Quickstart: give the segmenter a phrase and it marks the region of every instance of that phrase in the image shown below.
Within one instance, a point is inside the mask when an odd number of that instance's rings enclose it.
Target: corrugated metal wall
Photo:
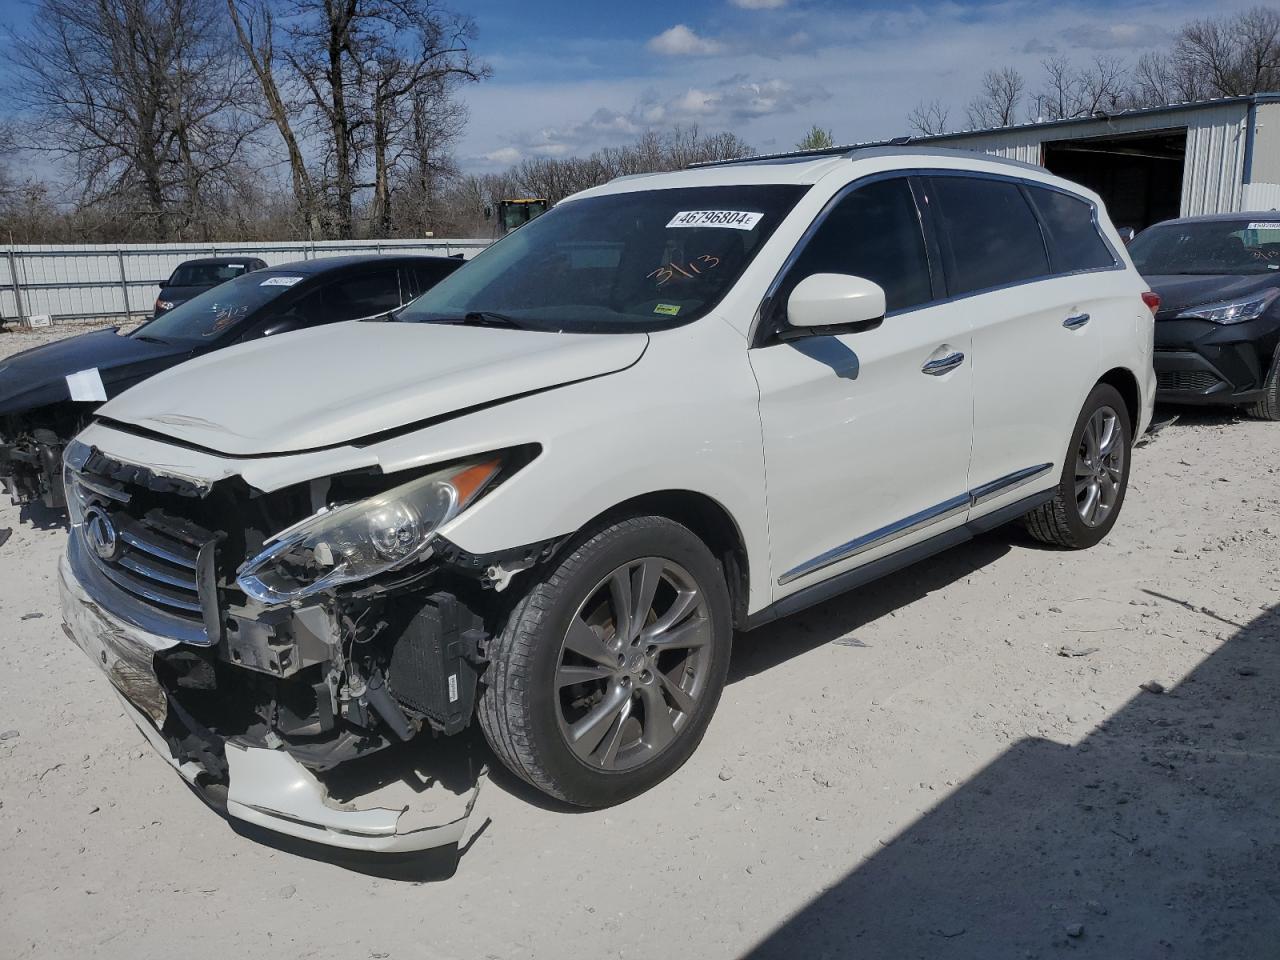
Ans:
[[[1241,210],[1244,201],[1243,174],[1248,106],[1242,102],[1226,102],[1218,104],[1203,104],[1183,109],[1099,119],[1085,122],[1073,121],[972,134],[949,135],[928,140],[942,146],[983,151],[1008,158],[1038,164],[1042,162],[1042,145],[1047,142],[1137,134],[1150,131],[1186,128],[1187,132],[1187,151],[1181,202],[1181,216]]]
[[[411,253],[472,256],[491,242],[486,239],[434,239],[426,240],[391,240],[220,244],[120,245],[16,246],[0,249],[0,321],[45,314],[58,321],[150,316],[160,284],[180,262],[202,256],[257,256],[273,266],[293,261],[359,253]]]

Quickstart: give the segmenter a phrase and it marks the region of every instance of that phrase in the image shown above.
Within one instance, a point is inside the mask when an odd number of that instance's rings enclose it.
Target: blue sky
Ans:
[[[1041,59],[1058,53],[1083,62],[1101,54],[1133,60],[1146,49],[1167,44],[1172,30],[1187,19],[1235,11],[1259,0],[1112,0],[941,0],[895,3],[888,0],[673,0],[586,3],[567,0],[444,0],[444,5],[473,14],[479,29],[477,52],[493,66],[493,79],[466,88],[462,94],[470,109],[470,123],[457,151],[464,170],[500,170],[523,157],[569,155],[631,140],[644,129],[696,123],[706,130],[732,129],[759,150],[788,150],[813,122],[831,129],[839,143],[906,134],[908,110],[919,101],[938,97],[952,106],[951,127],[964,127],[964,106],[987,68],[1012,63],[1035,84]],[[31,15],[25,0],[0,0],[0,18],[18,27]]]
[[[1102,54],[1134,59],[1146,49],[1167,44],[1172,29],[1185,20],[1250,6],[1250,0],[1158,0],[1144,3],[1017,0],[896,3],[871,0],[705,0],[701,2],[587,3],[484,0],[467,6],[481,28],[479,51],[494,65],[494,79],[465,92],[473,115],[460,155],[469,166],[501,166],[521,156],[577,153],[629,139],[645,127],[697,122],[706,129],[732,129],[760,150],[788,149],[813,122],[831,129],[840,143],[908,133],[906,114],[917,101],[937,97],[952,104],[952,126],[964,126],[964,106],[987,68],[1010,63],[1022,69],[1034,85],[1041,59],[1058,53],[1083,62]]]

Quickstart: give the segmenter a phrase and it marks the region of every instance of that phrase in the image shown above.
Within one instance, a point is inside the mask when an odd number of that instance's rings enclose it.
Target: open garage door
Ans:
[[[1187,138],[1185,128],[1126,136],[1052,141],[1043,143],[1043,165],[1052,172],[1092,189],[1104,199],[1114,225],[1139,230],[1151,224],[1179,216]]]

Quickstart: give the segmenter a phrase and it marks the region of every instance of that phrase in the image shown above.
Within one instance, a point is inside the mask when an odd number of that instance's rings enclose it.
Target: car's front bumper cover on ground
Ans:
[[[60,563],[59,578],[65,632],[101,668],[114,685],[127,712],[151,744],[206,800],[229,816],[284,835],[329,846],[374,853],[406,853],[459,844],[483,779],[461,795],[427,779],[415,785],[399,780],[361,797],[362,804],[334,802],[317,776],[283,750],[225,741],[228,780],[223,801],[211,795],[204,783],[205,770],[198,762],[177,760],[161,732],[168,710],[168,696],[155,675],[154,654],[174,646],[177,642],[126,623],[108,613],[83,590],[64,555]],[[445,813],[454,815],[444,820],[437,805],[446,798]]]

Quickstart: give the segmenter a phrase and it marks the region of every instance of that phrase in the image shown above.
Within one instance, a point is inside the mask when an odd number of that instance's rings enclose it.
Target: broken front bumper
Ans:
[[[406,853],[459,844],[483,778],[457,794],[427,776],[399,778],[346,803],[335,802],[317,776],[282,749],[267,749],[228,740],[224,741],[228,773],[224,802],[214,797],[205,782],[205,769],[197,762],[175,758],[161,731],[168,714],[168,696],[154,672],[154,654],[177,645],[175,641],[133,626],[107,612],[84,591],[64,555],[58,567],[65,632],[104,672],[115,687],[126,710],[150,743],[205,800],[232,817],[284,835],[329,846],[375,853]],[[444,820],[436,806],[443,801],[452,815]]]

